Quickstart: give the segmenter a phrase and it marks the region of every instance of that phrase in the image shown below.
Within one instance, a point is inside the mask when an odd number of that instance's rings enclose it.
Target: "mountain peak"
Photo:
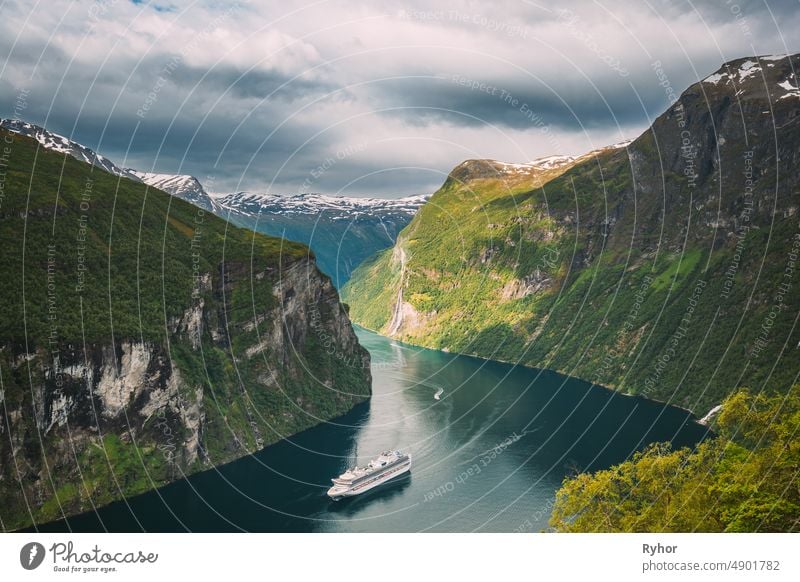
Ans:
[[[745,99],[769,97],[770,101],[774,103],[788,99],[800,98],[800,91],[795,71],[800,64],[800,55],[768,55],[739,58],[725,63],[717,71],[701,80],[702,89],[706,91],[734,91],[737,98]]]
[[[466,182],[478,179],[498,179],[515,175],[525,175],[529,174],[537,169],[533,164],[522,164],[508,163],[490,159],[469,159],[456,166],[450,173],[448,178],[461,182]]]
[[[48,131],[44,127],[17,119],[5,119],[0,119],[0,127],[21,135],[33,138],[40,143],[42,147],[60,153],[65,154],[106,171],[114,175],[127,178],[138,182],[142,181],[135,174],[128,170],[119,167],[111,161],[93,150],[64,136]]]
[[[578,156],[562,155],[552,155],[535,159],[528,163],[511,163],[490,159],[469,159],[456,166],[450,173],[448,178],[460,182],[483,179],[501,179],[514,181],[518,179],[528,179],[540,175],[555,176],[554,172],[566,171],[571,166],[588,158],[607,151],[623,148],[628,146],[633,140],[627,140],[612,145],[599,148]]]
[[[208,194],[198,179],[190,175],[178,175],[144,172],[129,169],[129,171],[145,184],[159,189],[209,211],[214,211],[220,208],[219,204]]]

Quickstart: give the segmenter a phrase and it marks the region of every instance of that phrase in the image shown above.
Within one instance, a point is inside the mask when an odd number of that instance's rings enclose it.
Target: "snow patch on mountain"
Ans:
[[[757,57],[761,61],[777,61],[782,60],[790,56],[790,55],[786,54],[783,54],[779,55],[769,55]]]
[[[128,170],[119,167],[108,159],[85,146],[58,134],[49,131],[40,126],[15,119],[0,119],[0,127],[21,135],[36,139],[44,148],[68,155],[78,160],[102,169],[112,174],[137,181],[141,181],[135,174]]]
[[[727,73],[715,73],[703,79],[703,83],[708,83],[716,85],[718,82],[724,78],[727,78]]]
[[[587,154],[579,156],[559,155],[554,155],[536,159],[532,161],[529,165],[537,169],[551,170],[574,163],[581,160],[595,155],[604,151],[624,148],[631,144],[633,140],[627,140],[593,150]]]
[[[762,63],[765,63],[767,67],[774,67],[776,62],[790,57],[790,55],[767,55],[765,56],[756,57],[756,60],[750,59],[745,59],[734,69],[728,67],[728,65],[716,72],[703,79],[702,82],[715,85],[722,81],[726,83],[733,81],[741,83],[750,77],[762,71]]]
[[[425,203],[429,196],[421,195],[393,199],[334,196],[314,193],[293,195],[260,194],[249,192],[239,192],[228,194],[211,194],[214,199],[223,209],[231,212],[251,215],[266,214],[282,214],[314,215],[323,212],[331,213],[333,218],[338,216],[351,218],[363,214],[402,213],[412,215]]]
[[[541,169],[555,169],[564,165],[574,162],[576,157],[564,155],[552,155],[536,159],[530,163],[531,166]]]
[[[788,92],[778,99],[783,99],[793,97],[800,97],[800,89],[797,85],[793,85],[789,79],[785,80],[785,81],[778,83],[778,86]]]
[[[454,168],[450,175],[460,181],[478,178],[495,178],[507,176],[513,179],[522,178],[567,167],[588,158],[607,151],[623,148],[628,146],[633,140],[627,140],[621,142],[593,150],[587,154],[578,156],[562,155],[553,155],[535,159],[527,163],[512,163],[489,159],[466,160]]]
[[[139,171],[131,168],[121,168],[105,157],[85,146],[37,125],[16,119],[0,119],[0,127],[37,140],[43,147],[66,155],[104,170],[114,175],[141,182],[189,202],[206,210],[222,214],[229,212],[254,216],[260,213],[313,215],[325,211],[330,213],[332,218],[351,218],[366,214],[378,216],[397,213],[413,215],[429,196],[412,196],[394,199],[345,197],[320,194],[307,194],[283,196],[242,192],[230,194],[209,194],[197,178],[192,176]]]
[[[747,60],[742,63],[738,69],[732,71],[715,73],[703,79],[703,82],[717,85],[722,79],[729,83],[732,78],[739,83],[762,70],[761,66],[756,62],[751,60]]]
[[[761,71],[761,66],[759,66],[757,62],[751,60],[747,60],[742,64],[738,70],[738,77],[740,82],[749,76]]]
[[[216,211],[221,209],[220,205],[208,194],[198,179],[190,175],[178,175],[143,172],[130,169],[128,170],[146,184],[189,202],[209,211]]]

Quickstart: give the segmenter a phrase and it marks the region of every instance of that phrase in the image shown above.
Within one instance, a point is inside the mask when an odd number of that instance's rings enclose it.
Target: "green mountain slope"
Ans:
[[[556,370],[628,392],[670,402],[701,414],[738,386],[787,390],[800,372],[797,319],[800,308],[796,263],[800,242],[797,165],[800,161],[800,98],[794,73],[800,61],[795,57],[733,60],[704,82],[693,85],[647,131],[627,147],[603,149],[577,160],[525,167],[475,160],[459,165],[400,235],[395,246],[362,265],[342,292],[355,322],[411,343]]]
[[[307,247],[239,229],[192,205],[153,188],[109,174],[65,155],[42,149],[32,139],[0,129],[0,267],[2,271],[0,317],[0,528],[8,530],[82,511],[231,460],[344,412],[370,396],[369,354],[360,346],[331,280],[319,272]]]

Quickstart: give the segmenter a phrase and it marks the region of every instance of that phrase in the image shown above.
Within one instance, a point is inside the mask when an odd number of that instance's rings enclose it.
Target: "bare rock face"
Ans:
[[[122,356],[117,360],[116,350],[108,349],[102,350],[102,362],[100,370],[99,380],[95,386],[90,384],[86,387],[100,399],[102,414],[111,418],[116,418],[125,410],[133,399],[144,391],[151,391],[153,386],[160,378],[162,371],[158,366],[151,369],[152,350],[144,343],[123,342],[118,346]]]
[[[666,220],[676,210],[684,211],[691,196],[693,211],[712,236],[715,229],[732,234],[745,223],[769,224],[773,210],[789,216],[796,199],[789,195],[775,196],[775,188],[781,194],[792,192],[797,186],[797,176],[793,169],[800,159],[796,145],[799,135],[797,117],[800,113],[800,93],[795,72],[800,62],[800,55],[741,58],[724,64],[718,71],[688,88],[670,108],[655,121],[651,129],[633,142],[628,151],[640,198],[644,194],[663,198]],[[771,185],[772,197],[765,195]],[[653,146],[657,141],[657,156]]]
[[[31,388],[12,402],[0,391],[0,404],[7,408],[0,425],[0,461],[4,470],[0,475],[0,486],[14,478],[7,491],[16,491],[0,500],[0,510],[8,525],[26,523],[8,519],[14,509],[29,501],[37,521],[62,517],[45,509],[55,489],[66,486],[77,495],[60,495],[60,506],[66,515],[90,508],[89,495],[74,484],[97,479],[91,494],[94,505],[139,492],[153,483],[159,484],[236,458],[275,441],[276,432],[287,435],[343,413],[370,396],[369,354],[359,344],[348,316],[329,278],[320,273],[312,259],[304,258],[279,268],[251,272],[246,265],[231,265],[200,277],[206,296],[193,299],[192,306],[167,323],[168,342],[150,342],[129,338],[106,344],[88,345],[85,351],[74,345],[61,346],[56,357],[44,348],[30,353],[5,346],[0,352],[6,372]],[[234,304],[233,297],[254,280],[262,284],[248,310]],[[258,395],[266,390],[273,395],[268,401]]]

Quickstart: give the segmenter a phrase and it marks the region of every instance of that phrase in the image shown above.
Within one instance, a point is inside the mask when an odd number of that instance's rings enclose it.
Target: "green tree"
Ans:
[[[716,532],[787,532],[800,530],[800,385],[796,385],[788,394],[752,394],[746,390],[736,392],[726,399],[716,424],[717,436],[703,442],[694,449],[672,450],[668,443],[653,444],[630,460],[607,470],[567,478],[558,492],[550,525],[558,531],[575,532],[678,532],[693,531]]]

